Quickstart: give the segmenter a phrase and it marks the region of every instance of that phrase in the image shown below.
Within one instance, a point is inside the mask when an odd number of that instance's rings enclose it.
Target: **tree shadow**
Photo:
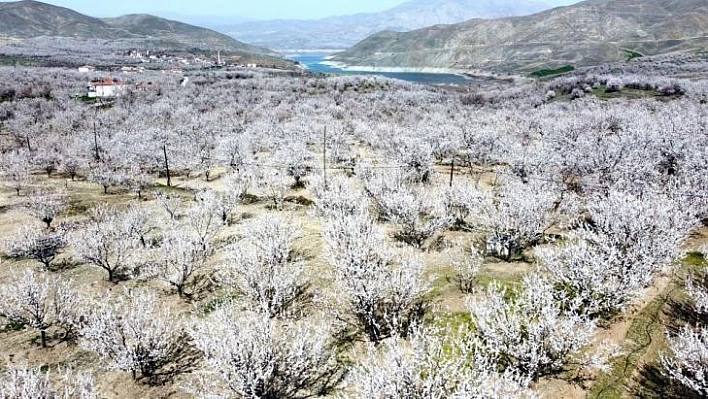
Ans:
[[[311,200],[301,195],[290,195],[292,196],[287,196],[284,201],[287,202],[298,205],[305,206],[311,206],[314,202]]]
[[[708,325],[708,314],[702,314],[697,311],[693,302],[689,297],[682,298],[673,298],[669,300],[665,311],[667,330],[672,336],[677,334],[682,327],[689,326]],[[708,291],[708,273],[704,272],[694,272],[689,274],[690,277],[697,289],[701,291]]]
[[[663,366],[658,360],[641,366],[638,370],[637,383],[633,389],[632,396],[640,398],[647,398],[691,399],[704,397],[667,375]],[[663,309],[663,320],[668,335],[675,336],[686,326],[705,325],[708,321],[705,315],[698,313],[690,299],[682,299],[670,298]],[[698,280],[696,284],[705,284],[707,280]],[[670,352],[667,348],[665,355],[670,356]]]
[[[670,299],[667,304],[668,305],[665,311],[666,319],[666,328],[670,335],[674,336],[686,325],[690,326],[705,325],[708,321],[706,315],[699,314],[695,309],[692,303],[688,300],[682,300]]]
[[[75,269],[79,267],[82,263],[77,261],[73,259],[64,258],[59,261],[55,262],[49,264],[47,270],[54,273],[58,273]]]
[[[696,399],[703,398],[703,396],[691,390],[665,375],[660,364],[653,363],[645,365],[639,369],[639,379],[640,383],[633,388],[631,394],[634,397],[645,399],[653,399],[657,398],[668,399]]]
[[[148,385],[155,386],[159,386],[167,384],[171,382],[178,376],[183,374],[190,373],[197,369],[200,364],[202,357],[202,353],[196,348],[188,334],[182,333],[177,341],[169,348],[169,354],[165,357],[169,360],[162,364],[155,364],[153,369],[148,373],[143,372],[143,374],[138,380]]]

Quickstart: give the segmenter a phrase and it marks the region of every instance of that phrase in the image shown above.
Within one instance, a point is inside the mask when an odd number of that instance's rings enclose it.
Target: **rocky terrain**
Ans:
[[[643,55],[653,55],[679,51],[705,51],[708,46],[708,2],[701,0],[588,0],[572,6],[561,7],[524,17],[513,17],[490,20],[475,19],[455,25],[430,27],[406,33],[387,31],[373,35],[344,52],[335,56],[334,60],[346,64],[385,67],[429,67],[524,72],[567,65],[579,66],[613,62]]]
[[[138,44],[156,46],[173,49],[192,49],[215,50],[261,54],[272,52],[270,50],[248,45],[223,34],[207,29],[148,15],[130,15],[108,19],[93,18],[63,7],[59,7],[35,1],[24,1],[0,3],[0,38],[9,39],[27,39],[41,37],[62,37],[76,39],[102,39],[114,41],[132,41]]]

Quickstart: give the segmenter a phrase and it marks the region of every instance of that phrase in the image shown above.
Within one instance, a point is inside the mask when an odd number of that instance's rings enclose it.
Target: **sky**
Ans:
[[[389,9],[405,2],[405,0],[109,0],[39,0],[44,2],[69,8],[87,15],[98,17],[112,17],[134,13],[147,13],[170,17],[183,16],[240,17],[251,19],[315,19],[338,15],[346,15],[364,12],[374,12]],[[574,3],[578,0],[539,0],[553,6],[564,5]]]

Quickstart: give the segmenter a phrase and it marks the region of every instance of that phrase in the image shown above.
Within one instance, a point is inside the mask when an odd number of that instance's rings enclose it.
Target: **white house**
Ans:
[[[145,71],[144,67],[136,66],[125,66],[121,68],[121,71],[124,73],[142,73]]]
[[[83,73],[87,73],[95,71],[95,67],[89,65],[86,65],[78,67],[78,72]]]
[[[88,87],[88,97],[93,98],[117,97],[125,93],[125,84],[121,81],[114,79],[109,78],[105,78],[102,80],[91,81]]]

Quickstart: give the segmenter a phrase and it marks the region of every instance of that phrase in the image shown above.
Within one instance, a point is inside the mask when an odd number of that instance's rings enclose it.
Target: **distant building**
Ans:
[[[125,93],[125,84],[117,79],[105,78],[102,80],[95,80],[90,82],[88,88],[88,97],[93,98],[99,98],[116,97],[121,95]]]
[[[78,72],[83,73],[87,73],[95,71],[95,67],[89,65],[86,65],[78,67]]]
[[[135,85],[135,90],[140,91],[146,91],[159,88],[159,87],[151,82],[140,82]]]
[[[142,73],[145,71],[144,67],[129,66],[125,66],[121,68],[121,71],[124,73]]]

